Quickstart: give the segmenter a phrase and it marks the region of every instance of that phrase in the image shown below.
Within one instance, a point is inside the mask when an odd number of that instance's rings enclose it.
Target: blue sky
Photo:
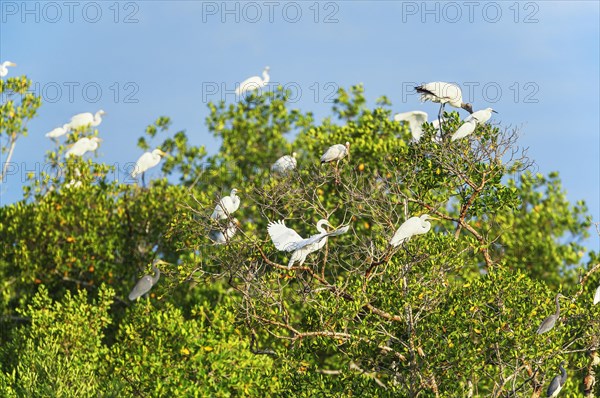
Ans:
[[[18,142],[13,161],[31,171],[53,145],[43,134],[68,121],[73,114],[103,109],[108,113],[99,129],[104,141],[98,153],[102,161],[118,165],[133,161],[141,154],[135,143],[146,126],[162,114],[173,118],[173,131],[185,129],[193,142],[205,144],[212,153],[219,145],[204,127],[207,100],[217,101],[235,88],[235,83],[261,72],[265,65],[271,66],[271,80],[287,86],[298,92],[297,108],[313,111],[319,120],[330,112],[329,97],[335,88],[363,83],[371,103],[380,95],[388,95],[398,112],[420,109],[436,115],[437,105],[420,103],[417,96],[408,92],[407,87],[429,81],[456,81],[477,110],[490,106],[501,112],[492,120],[521,129],[520,145],[527,147],[539,173],[559,170],[570,201],[585,199],[596,222],[600,220],[600,104],[599,3],[595,1],[477,2],[368,1],[246,2],[152,1],[110,2],[31,2],[1,1],[0,60],[10,60],[19,64],[9,75],[25,74],[36,83],[36,90],[45,100],[38,117],[29,124],[30,135]],[[21,197],[21,176],[15,175],[1,185],[2,203],[14,202]],[[585,243],[597,251],[600,241],[596,236]]]

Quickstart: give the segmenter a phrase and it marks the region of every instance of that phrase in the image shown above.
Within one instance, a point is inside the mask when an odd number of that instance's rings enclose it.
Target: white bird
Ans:
[[[284,175],[291,171],[295,169],[297,165],[297,159],[296,161],[297,153],[293,152],[291,156],[287,155],[280,157],[271,167],[271,171],[280,175]]]
[[[473,113],[465,118],[464,121],[476,120],[478,124],[483,124],[487,122],[491,117],[493,112],[494,113],[498,113],[497,112],[491,108],[485,108],[487,109],[480,110]]]
[[[146,152],[138,158],[135,165],[131,175],[134,178],[141,174],[143,175],[147,170],[157,165],[160,161],[162,156],[166,156],[166,153],[161,150],[157,148],[150,152]]]
[[[8,72],[8,67],[14,67],[18,66],[14,63],[9,61],[6,61],[0,64],[0,77],[4,77],[7,76]]]
[[[129,300],[133,301],[145,294],[149,292],[153,286],[157,283],[160,277],[160,269],[156,266],[159,264],[169,264],[161,260],[155,260],[152,266],[152,268],[155,274],[154,276],[146,275],[141,278],[136,284],[128,296]]]
[[[212,219],[225,219],[239,208],[240,204],[240,198],[236,195],[239,191],[236,189],[232,189],[229,196],[223,197],[216,206],[211,216]]]
[[[90,151],[94,151],[98,148],[98,144],[103,140],[95,136],[90,138],[85,137],[80,139],[66,152],[65,157],[76,156],[83,156],[86,152]]]
[[[328,236],[335,236],[343,234],[349,230],[349,226],[345,226],[337,229],[331,232],[327,232],[322,225],[327,225],[333,228],[326,219],[322,219],[317,222],[316,227],[319,233],[305,239],[300,236],[296,231],[290,228],[286,227],[283,220],[268,223],[268,232],[275,247],[281,251],[293,252],[288,263],[288,268],[292,267],[294,263],[298,262],[301,267],[309,254],[322,248],[326,244]]]
[[[454,84],[443,82],[432,82],[414,88],[416,91],[421,94],[421,101],[431,101],[441,104],[438,116],[438,119],[441,119],[443,115],[443,110],[446,103],[447,103],[456,108],[462,108],[466,110],[470,113],[473,113],[472,105],[468,103],[463,103],[461,88]]]
[[[599,286],[596,291],[594,297],[594,299],[593,304],[595,305],[600,302],[600,286]]]
[[[49,132],[45,134],[45,137],[50,138],[57,138],[65,134],[69,131],[70,131],[70,127],[68,123],[61,126],[63,127],[58,127]]]
[[[431,223],[426,220],[430,219],[437,220],[437,218],[429,216],[428,214],[424,214],[419,217],[412,217],[407,220],[400,226],[391,239],[389,244],[394,247],[396,247],[406,242],[413,236],[427,233],[431,228]]]
[[[451,141],[454,141],[458,139],[463,138],[471,134],[475,131],[477,125],[477,121],[475,119],[471,119],[473,120],[466,121],[463,123],[451,137]]]
[[[345,145],[340,144],[336,144],[328,148],[326,152],[321,156],[320,160],[321,164],[336,161],[339,163],[339,161],[350,154],[349,150],[350,144],[349,142],[346,142]]]
[[[223,231],[219,229],[213,229],[209,231],[208,237],[217,245],[225,244],[229,242],[230,239],[234,236],[237,231],[238,226],[240,225],[239,221],[234,217],[229,223],[226,229]]]
[[[245,80],[236,88],[235,92],[237,96],[239,96],[251,91],[256,90],[265,86],[269,83],[270,79],[269,73],[268,73],[270,69],[267,65],[262,72],[262,79],[258,76],[254,76],[249,78]]]
[[[409,125],[411,132],[413,138],[415,142],[419,142],[420,139],[424,132],[422,126],[422,124],[427,122],[428,114],[422,111],[412,111],[408,112],[400,113],[394,115],[394,120],[398,122],[406,121]]]
[[[82,113],[73,116],[68,124],[70,129],[76,130],[82,127],[90,126],[95,127],[99,125],[102,121],[102,116],[106,113],[102,110],[98,110],[93,116],[90,112]]]

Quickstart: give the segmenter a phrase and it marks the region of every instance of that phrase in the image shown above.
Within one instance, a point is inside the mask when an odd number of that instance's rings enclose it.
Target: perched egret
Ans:
[[[326,244],[328,236],[335,236],[340,235],[348,231],[349,226],[345,226],[337,229],[331,232],[327,232],[322,225],[327,225],[333,228],[325,218],[318,221],[316,226],[319,233],[305,239],[300,236],[297,232],[290,228],[286,227],[283,220],[268,223],[268,232],[275,247],[281,251],[293,252],[288,263],[288,268],[291,268],[295,262],[298,262],[300,267],[303,264],[309,254],[322,248]]]
[[[321,164],[337,161],[334,167],[336,179],[336,183],[339,179],[339,169],[338,171],[339,162],[346,156],[350,157],[350,143],[346,141],[345,145],[340,144],[336,144],[328,148],[326,152],[321,156],[320,160]]]
[[[419,142],[420,139],[423,133],[422,124],[427,122],[428,114],[422,111],[411,111],[409,112],[399,113],[394,116],[394,120],[398,122],[406,121],[409,125],[411,132],[413,138],[415,142]]]
[[[471,134],[475,131],[477,125],[477,121],[475,119],[471,119],[473,120],[466,121],[458,128],[456,132],[453,133],[451,137],[451,141],[454,141],[465,137]]]
[[[547,392],[547,397],[553,398],[558,396],[559,393],[565,384],[567,379],[567,375],[566,371],[563,366],[564,362],[559,363],[559,367],[561,374],[554,377],[549,386]]]
[[[245,80],[237,87],[235,91],[236,95],[242,95],[248,92],[259,89],[265,86],[269,83],[270,79],[269,72],[270,68],[268,66],[263,69],[262,75],[262,79],[258,76],[254,76],[249,78]]]
[[[229,242],[229,241],[235,234],[240,224],[236,218],[233,218],[228,224],[227,228],[223,231],[219,229],[213,229],[209,231],[208,237],[217,245],[225,244]]]
[[[284,175],[291,171],[295,169],[297,165],[297,159],[296,161],[297,153],[293,152],[291,156],[287,155],[280,157],[271,167],[271,171],[280,175]]]
[[[102,110],[98,110],[93,116],[90,112],[85,113],[81,113],[73,116],[68,124],[70,129],[75,130],[89,125],[95,127],[99,125],[102,121],[102,116],[106,113]]]
[[[212,219],[225,219],[239,208],[240,204],[240,198],[236,195],[239,191],[236,189],[232,189],[229,196],[224,196],[216,206],[211,216]]]
[[[6,61],[0,64],[0,77],[4,77],[7,76],[8,72],[8,67],[14,67],[18,66],[14,63],[9,61]]]
[[[54,139],[59,137],[67,133],[70,129],[70,127],[68,123],[61,126],[63,127],[58,127],[49,132],[45,134],[45,137]]]
[[[463,103],[461,88],[454,84],[443,82],[431,82],[414,88],[416,91],[421,94],[421,101],[431,101],[441,104],[438,117],[441,121],[445,104],[447,103],[456,108],[462,108],[466,110],[470,113],[473,113],[472,105],[468,103]]]
[[[76,156],[83,156],[86,152],[90,151],[94,151],[98,148],[98,144],[103,140],[95,136],[90,138],[85,137],[80,139],[66,152],[65,157]]]
[[[478,124],[483,124],[485,123],[492,117],[492,113],[499,113],[491,108],[485,108],[487,109],[480,110],[473,113],[465,118],[465,122],[472,120],[476,120]]]
[[[161,150],[157,148],[150,152],[146,152],[138,158],[135,165],[131,175],[134,178],[141,174],[142,176],[142,181],[144,180],[144,176],[146,171],[151,168],[157,165],[160,161],[162,156],[166,156],[166,153]]]
[[[599,285],[595,292],[593,304],[595,305],[600,302],[600,287]]]
[[[157,265],[160,264],[168,264],[161,260],[155,260],[152,266],[152,270],[154,271],[154,276],[146,275],[140,278],[128,296],[129,300],[133,301],[137,299],[143,295],[149,292],[153,286],[157,283],[160,277],[160,271]]]
[[[428,232],[431,228],[431,223],[426,220],[430,219],[437,220],[437,218],[429,216],[428,214],[424,214],[419,217],[412,217],[407,220],[400,226],[391,239],[389,244],[394,247],[396,247],[406,242],[415,235],[424,234]]]
[[[536,334],[542,334],[549,331],[554,327],[556,322],[560,316],[560,308],[559,299],[566,297],[559,293],[555,296],[556,309],[556,313],[551,315],[544,319],[537,330]]]

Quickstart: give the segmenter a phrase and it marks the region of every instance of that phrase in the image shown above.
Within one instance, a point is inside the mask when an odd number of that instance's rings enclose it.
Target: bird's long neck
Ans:
[[[328,232],[323,228],[323,226],[326,222],[325,220],[321,220],[317,223],[316,227],[319,232],[324,234]]]
[[[265,84],[269,83],[270,79],[270,77],[267,70],[264,70],[262,74],[263,79],[263,83]]]
[[[101,115],[98,111],[97,113],[95,113],[93,120],[91,124],[93,125],[91,126],[97,126],[101,121]]]
[[[155,274],[152,278],[152,283],[153,285],[157,283],[160,277],[160,271],[158,267],[154,266],[152,268],[155,273]]]
[[[559,317],[560,315],[560,309],[559,296],[556,296],[555,300],[556,304],[556,317]]]
[[[561,363],[559,366],[559,367],[561,371],[561,385],[564,385],[566,381],[567,377],[567,375],[566,371],[562,365]]]

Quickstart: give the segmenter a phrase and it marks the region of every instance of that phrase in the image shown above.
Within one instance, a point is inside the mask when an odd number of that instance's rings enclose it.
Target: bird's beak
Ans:
[[[440,218],[434,217],[430,217],[432,216],[428,217],[428,219],[435,220],[440,220]]]
[[[17,65],[16,63],[11,62],[7,65],[14,67],[18,66]]]
[[[170,156],[168,153],[164,152],[161,150],[160,152],[161,156]]]
[[[497,114],[498,112],[494,110],[492,110],[492,112]]]
[[[98,141],[99,142],[103,142],[103,139],[102,139],[98,137],[96,137]]]
[[[164,261],[164,260],[159,259],[155,261],[154,265],[159,265],[157,264],[166,265],[172,265],[169,263]]]

